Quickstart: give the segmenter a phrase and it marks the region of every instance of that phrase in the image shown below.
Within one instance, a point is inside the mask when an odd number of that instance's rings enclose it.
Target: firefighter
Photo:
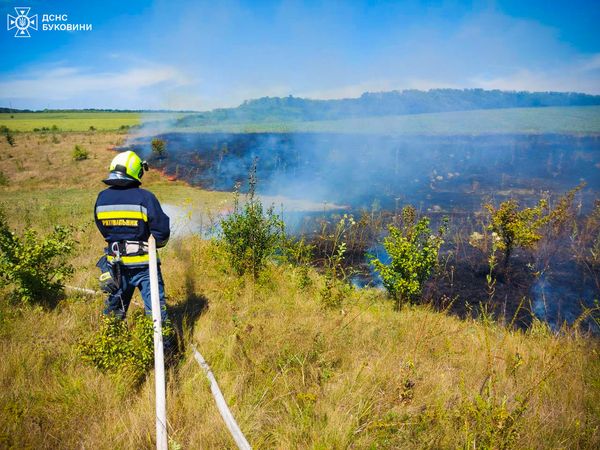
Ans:
[[[169,217],[164,213],[155,195],[148,191],[140,188],[142,175],[148,170],[148,164],[132,151],[127,151],[117,155],[111,162],[108,177],[102,181],[110,187],[99,193],[95,205],[95,221],[97,226],[107,243],[105,254],[97,264],[103,273],[101,277],[101,287],[110,294],[105,303],[104,315],[112,314],[121,319],[125,318],[133,294],[136,287],[140,289],[144,304],[146,315],[152,315],[150,288],[148,242],[149,235],[153,235],[159,248],[166,245],[170,235]],[[161,313],[163,323],[168,319],[161,270],[158,264],[158,279]],[[165,350],[172,344],[165,341]]]

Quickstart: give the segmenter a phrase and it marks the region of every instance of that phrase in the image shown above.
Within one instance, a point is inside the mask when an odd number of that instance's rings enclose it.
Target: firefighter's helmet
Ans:
[[[126,151],[117,155],[112,161],[109,168],[110,173],[107,179],[103,180],[105,184],[123,186],[129,185],[137,185],[141,184],[141,179],[145,170],[148,171],[148,164],[140,158],[134,151]]]

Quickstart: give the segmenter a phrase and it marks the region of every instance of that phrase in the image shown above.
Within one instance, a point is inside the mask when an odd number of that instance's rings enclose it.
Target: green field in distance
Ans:
[[[341,132],[387,134],[468,134],[497,133],[559,133],[592,134],[600,133],[600,106],[579,106],[575,107],[555,107],[496,109],[357,118],[321,121],[291,122],[222,123],[202,124],[186,127],[170,127],[167,121],[177,119],[186,115],[185,113],[94,112],[55,112],[0,114],[0,123],[15,131],[32,131],[36,129],[57,127],[61,131],[88,131],[92,125],[96,130],[117,130],[123,126],[134,126],[142,122],[150,124],[149,133],[154,128],[158,131],[207,132],[249,133],[264,132]],[[155,122],[158,126],[152,127]],[[164,124],[158,125],[162,120]]]
[[[438,134],[442,135],[504,133],[529,133],[533,134],[554,133],[577,134],[600,134],[600,106],[585,106],[583,107],[559,107],[496,109],[435,113],[357,118],[323,121],[255,123],[251,124],[215,124],[195,126],[175,131],[228,132],[232,133],[255,132],[328,132],[386,134],[392,135],[405,134]]]
[[[32,131],[36,128],[51,128],[55,125],[61,131],[88,131],[92,125],[96,130],[117,130],[123,126],[132,126],[140,124],[141,120],[148,121],[162,120],[169,117],[179,117],[183,114],[177,113],[150,113],[128,112],[47,112],[25,113],[0,113],[0,125],[6,126],[10,129],[16,131]]]

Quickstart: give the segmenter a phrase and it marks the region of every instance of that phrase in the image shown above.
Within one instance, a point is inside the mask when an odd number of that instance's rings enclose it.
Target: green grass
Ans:
[[[217,131],[241,133],[246,132],[343,132],[382,134],[442,134],[446,135],[496,133],[568,133],[581,134],[600,133],[600,106],[590,106],[588,107],[559,107],[498,109],[374,117],[323,121],[313,121],[288,123],[222,124],[204,125],[181,130],[212,132]]]
[[[461,320],[425,306],[409,306],[397,312],[381,290],[348,290],[337,309],[324,308],[320,296],[326,279],[310,269],[310,284],[301,283],[307,274],[290,264],[270,264],[259,282],[234,276],[220,247],[197,236],[172,240],[160,254],[171,316],[184,321],[184,342],[196,344],[211,366],[236,419],[254,448],[340,449],[345,448],[532,448],[599,448],[600,439],[600,347],[597,340],[569,331],[556,335],[538,321],[527,332],[512,330],[490,320]],[[78,341],[90,337],[100,325],[103,296],[84,297],[71,292],[53,309],[13,305],[0,290],[0,448],[44,448],[154,449],[154,387],[152,376],[137,391],[125,388],[85,363],[78,352]],[[55,145],[33,133],[17,135],[16,148],[0,141],[0,169],[9,177],[9,185],[0,187],[0,201],[4,202],[9,221],[14,228],[32,225],[45,234],[55,225],[74,225],[79,248],[71,261],[77,271],[71,285],[93,287],[97,274],[94,265],[104,245],[92,219],[94,199],[113,153],[105,150],[119,136],[107,134],[71,133]],[[168,428],[171,439],[184,448],[235,448],[214,404],[209,387],[189,348],[180,364],[168,374]],[[144,179],[144,186],[157,193],[161,200],[218,208],[228,195],[203,192],[178,182],[169,182],[151,170]],[[74,144],[83,143],[91,151],[89,160],[73,161],[71,155]],[[137,293],[132,308],[141,308]]]
[[[171,117],[179,117],[181,114],[153,113],[121,112],[40,112],[38,113],[13,113],[15,114],[3,113],[0,114],[0,125],[5,125],[10,129],[16,131],[33,131],[34,127],[40,129],[44,127],[51,128],[54,126],[58,127],[60,131],[88,131],[92,125],[97,130],[107,131],[117,130],[122,126],[131,126],[138,125],[143,120],[153,121],[160,120]]]
[[[581,134],[600,133],[600,106],[584,106],[580,107],[555,107],[498,109],[374,117],[323,121],[246,123],[228,123],[201,125],[185,128],[172,128],[172,131],[225,132],[237,133],[276,132],[343,132],[385,134],[451,134],[512,133],[568,133]],[[36,128],[57,126],[61,131],[88,131],[91,125],[98,130],[118,130],[122,125],[131,126],[146,122],[155,122],[174,119],[184,116],[184,113],[143,113],[97,112],[68,112],[64,113],[15,113],[13,118],[8,114],[0,114],[0,124],[16,131],[31,131]]]

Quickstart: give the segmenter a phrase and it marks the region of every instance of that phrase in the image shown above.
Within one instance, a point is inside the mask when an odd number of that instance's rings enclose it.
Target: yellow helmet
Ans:
[[[126,151],[117,155],[111,162],[109,169],[110,173],[107,179],[103,180],[105,184],[116,185],[141,184],[141,179],[144,173],[144,170],[148,170],[148,166],[146,162],[141,159],[134,151]]]

